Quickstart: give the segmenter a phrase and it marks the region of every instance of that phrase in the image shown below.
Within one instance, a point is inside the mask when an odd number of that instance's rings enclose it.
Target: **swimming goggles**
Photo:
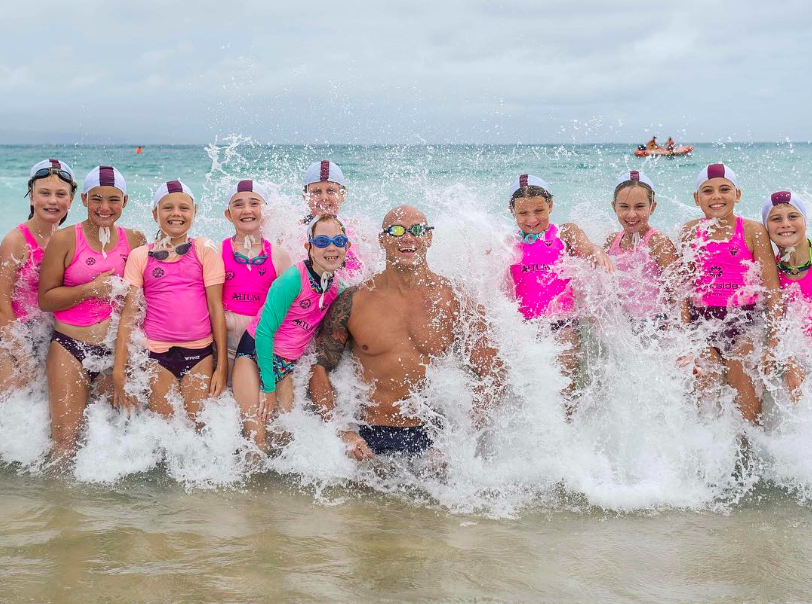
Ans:
[[[403,225],[395,224],[383,229],[383,233],[387,234],[394,237],[402,237],[408,232],[417,237],[422,237],[435,228],[433,227],[421,224],[414,224],[407,228]]]
[[[810,257],[808,261],[804,264],[796,267],[790,265],[782,260],[778,263],[778,267],[783,273],[793,275],[797,275],[803,272],[805,272],[812,268],[812,244],[808,238],[807,242],[810,246]]]
[[[539,240],[543,240],[546,234],[546,230],[538,234],[532,233],[526,233],[523,231],[520,232],[523,241],[528,244],[532,244]]]
[[[317,236],[310,239],[311,244],[320,249],[325,248],[332,244],[339,248],[344,248],[349,244],[349,239],[344,235],[340,234],[332,238],[322,235]]]
[[[149,251],[148,256],[152,257],[157,260],[162,261],[167,260],[170,254],[170,250],[159,250],[157,251]],[[188,252],[192,245],[192,241],[187,241],[187,242],[177,246],[174,250],[175,254],[179,256],[185,255]]]
[[[57,175],[60,179],[69,184],[74,184],[74,180],[70,173],[65,170],[51,167],[52,168],[42,168],[36,171],[31,178],[31,181],[46,178],[52,175]]]
[[[267,260],[268,256],[264,254],[260,255],[250,258],[238,252],[234,251],[233,256],[234,260],[239,264],[247,265],[251,266],[262,265]]]

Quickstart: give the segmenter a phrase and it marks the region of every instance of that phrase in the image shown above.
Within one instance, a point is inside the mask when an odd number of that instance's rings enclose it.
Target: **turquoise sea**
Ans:
[[[498,290],[506,256],[499,243],[512,228],[506,206],[509,185],[523,172],[544,177],[555,195],[554,221],[577,221],[596,242],[617,226],[609,205],[616,176],[624,169],[643,169],[655,183],[659,205],[651,222],[672,237],[682,223],[699,215],[691,197],[697,172],[708,163],[723,161],[737,172],[743,192],[740,214],[758,219],[763,198],[776,189],[812,193],[812,145],[806,142],[698,144],[689,157],[640,159],[629,145],[269,146],[236,137],[205,146],[146,146],[139,156],[131,146],[0,146],[0,224],[5,232],[27,217],[26,182],[31,164],[53,156],[70,163],[80,180],[96,164],[115,164],[126,176],[131,200],[120,223],[154,233],[149,207],[153,188],[165,180],[181,178],[196,192],[201,210],[195,232],[220,240],[230,234],[222,214],[226,186],[240,178],[260,179],[272,189],[265,232],[296,250],[303,207],[300,178],[309,163],[328,157],[341,166],[349,184],[345,211],[365,226],[360,249],[380,266],[375,244],[376,226],[389,208],[406,202],[424,210],[436,228],[429,262],[485,304],[491,321],[491,336],[509,367],[509,391],[484,434],[472,434],[468,420],[471,380],[455,358],[437,360],[426,391],[431,408],[448,419],[438,443],[447,461],[441,477],[395,460],[359,466],[344,457],[334,433],[301,407],[285,421],[294,438],[281,456],[253,466],[229,394],[206,405],[200,434],[183,420],[163,421],[145,411],[129,419],[112,410],[104,397],[92,398],[75,467],[61,475],[48,468],[48,408],[43,376],[24,391],[0,394],[0,602],[398,601],[769,602],[812,601],[812,388],[807,383],[803,402],[791,406],[774,377],[760,380],[766,403],[763,428],[742,423],[728,388],[699,399],[675,358],[698,344],[679,332],[660,339],[633,333],[612,303],[613,277],[590,272],[591,318],[583,323],[585,374],[577,417],[565,422],[559,390],[564,382],[554,363],[558,348],[548,333],[530,333]],[[353,400],[359,389],[350,363],[342,363],[334,378],[341,400]],[[803,338],[789,339],[786,349],[812,370],[812,351]],[[77,195],[67,224],[85,218]],[[303,397],[304,377],[297,378],[296,390]]]

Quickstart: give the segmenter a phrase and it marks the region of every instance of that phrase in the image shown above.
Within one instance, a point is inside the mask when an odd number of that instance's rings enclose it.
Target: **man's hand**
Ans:
[[[372,459],[374,456],[372,452],[369,448],[365,440],[357,433],[353,431],[343,431],[338,433],[341,439],[347,446],[346,452],[348,456],[360,462],[366,459]]]

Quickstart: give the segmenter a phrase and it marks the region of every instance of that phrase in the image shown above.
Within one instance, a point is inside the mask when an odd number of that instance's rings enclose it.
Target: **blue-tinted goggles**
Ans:
[[[340,248],[344,248],[349,244],[349,239],[344,235],[338,235],[332,238],[323,235],[319,235],[309,240],[311,244],[318,248],[325,248],[332,244],[336,247]]]

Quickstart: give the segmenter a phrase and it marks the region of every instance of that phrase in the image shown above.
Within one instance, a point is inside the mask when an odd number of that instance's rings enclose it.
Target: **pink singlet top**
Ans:
[[[806,335],[812,338],[812,270],[807,270],[802,279],[793,280],[787,277],[781,270],[778,271],[780,287],[784,291],[785,299],[790,303],[800,300],[804,301],[809,307],[810,314],[806,319],[804,323]],[[780,257],[776,257],[776,262],[780,261]]]
[[[614,259],[618,274],[618,281],[619,289],[618,294],[626,314],[633,316],[652,316],[662,311],[659,281],[661,270],[657,262],[650,254],[650,240],[658,231],[652,227],[633,249],[627,250],[620,247],[624,234],[621,230],[610,246],[608,252]]]
[[[705,230],[697,230],[697,239],[691,245],[697,252],[694,306],[701,307],[737,307],[755,304],[758,300],[758,295],[754,293],[746,296],[736,295],[738,290],[746,285],[746,275],[753,265],[754,255],[747,247],[744,237],[744,220],[740,217],[737,219],[733,235],[729,241],[716,241],[707,239]]]
[[[38,308],[38,288],[41,262],[44,255],[44,251],[33,236],[24,222],[17,227],[22,234],[28,249],[28,258],[26,262],[17,272],[12,300],[12,309],[15,315],[19,320],[24,322],[33,318],[29,311]]]
[[[117,245],[106,253],[106,258],[99,252],[94,251],[89,245],[83,232],[82,223],[77,223],[75,227],[75,250],[73,260],[64,272],[63,286],[73,287],[91,282],[99,275],[113,269],[116,276],[123,277],[126,261],[131,249],[124,229],[117,226]],[[111,316],[113,309],[112,300],[105,298],[90,298],[71,308],[53,313],[56,319],[66,324],[85,327],[103,322]]]
[[[519,263],[511,265],[510,269],[521,314],[527,319],[543,316],[552,317],[572,315],[574,308],[574,299],[569,279],[560,277],[557,271],[566,252],[564,243],[558,236],[558,226],[551,223],[542,237],[529,244],[523,239],[517,243],[517,249],[522,255]]]
[[[334,279],[330,289],[325,292],[322,307],[318,306],[322,295],[311,287],[309,272],[303,261],[294,265],[300,274],[301,284],[301,290],[289,308],[283,320],[274,334],[273,353],[289,360],[295,360],[301,357],[304,351],[338,294],[337,280]],[[262,313],[258,312],[246,330],[252,337],[256,337],[256,332]]]
[[[203,267],[197,255],[194,240],[190,238],[191,248],[176,262],[164,262],[148,257],[143,277],[143,291],[147,306],[144,327],[145,334],[150,340],[166,342],[188,342],[205,339],[211,335],[212,331],[203,273]],[[153,250],[154,244],[149,244],[149,250]]]
[[[223,285],[223,306],[225,310],[238,314],[248,316],[254,316],[259,312],[265,301],[269,287],[276,277],[276,272],[272,259],[272,250],[271,243],[263,238],[263,253],[267,258],[263,264],[250,266],[239,263],[234,258],[231,238],[227,238],[221,243],[222,257],[225,269],[225,281]]]

